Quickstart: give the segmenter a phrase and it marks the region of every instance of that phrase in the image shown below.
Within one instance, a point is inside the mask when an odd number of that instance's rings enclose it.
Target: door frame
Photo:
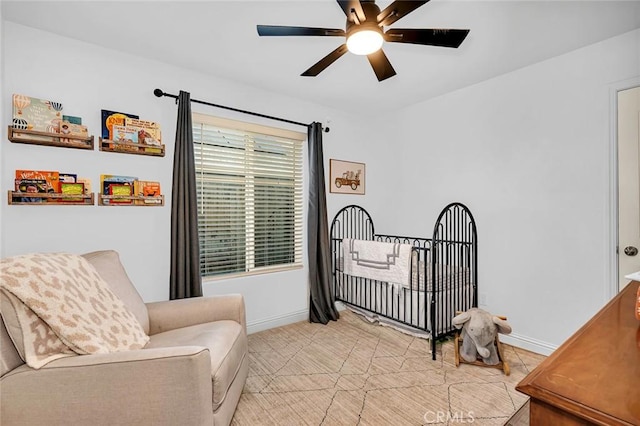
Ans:
[[[609,156],[609,190],[606,197],[609,207],[608,211],[609,219],[609,229],[608,248],[609,260],[606,265],[608,282],[605,286],[604,291],[605,300],[607,301],[614,297],[619,291],[618,248],[618,147],[618,92],[637,87],[640,87],[640,76],[613,83],[609,85],[610,107],[610,133]]]

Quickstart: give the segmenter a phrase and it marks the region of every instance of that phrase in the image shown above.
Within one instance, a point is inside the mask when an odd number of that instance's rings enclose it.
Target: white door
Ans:
[[[640,271],[640,87],[618,92],[618,206],[618,249],[619,291],[630,282],[624,275]]]

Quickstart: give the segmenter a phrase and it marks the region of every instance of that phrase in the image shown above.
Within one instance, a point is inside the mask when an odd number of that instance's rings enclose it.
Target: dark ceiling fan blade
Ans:
[[[379,81],[382,81],[397,74],[382,49],[381,49],[367,56],[368,59]]]
[[[389,29],[384,35],[385,41],[390,42],[438,46],[456,48],[464,41],[470,30],[466,29]]]
[[[343,10],[349,21],[354,22],[352,11],[356,14],[357,18],[360,22],[364,22],[366,19],[366,17],[359,0],[337,0],[337,2]]]
[[[429,1],[429,0],[424,1],[402,0],[396,0],[377,15],[377,19],[378,25],[388,26],[402,18]]]
[[[301,76],[316,76],[334,62],[342,56],[348,51],[346,43],[340,46],[319,61],[303,73],[302,72]]]
[[[309,27],[278,26],[267,25],[257,25],[257,31],[260,36],[345,36],[346,34],[344,30],[340,29],[313,28]]]

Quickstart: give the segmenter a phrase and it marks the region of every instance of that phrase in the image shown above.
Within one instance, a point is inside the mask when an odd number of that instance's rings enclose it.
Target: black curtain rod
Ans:
[[[290,120],[254,112],[239,109],[194,99],[191,99],[191,103],[192,102],[224,109],[265,118],[279,121],[302,126],[309,128],[311,124],[307,124]],[[162,97],[164,96],[174,98],[177,102],[178,97],[177,95],[166,93],[159,89],[154,89],[154,95],[158,97]],[[326,127],[323,131],[328,132],[330,128]]]

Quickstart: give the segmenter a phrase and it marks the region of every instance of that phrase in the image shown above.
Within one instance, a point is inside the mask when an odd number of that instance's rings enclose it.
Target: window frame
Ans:
[[[296,164],[300,169],[300,177],[294,182],[294,187],[300,185],[301,189],[299,194],[294,193],[293,199],[299,198],[299,203],[295,203],[294,210],[293,253],[295,257],[293,263],[256,267],[254,262],[252,267],[246,266],[244,271],[230,272],[224,272],[212,275],[202,275],[203,282],[215,281],[301,269],[304,268],[305,256],[304,239],[304,202],[305,198],[304,191],[305,178],[304,173],[306,163],[304,158],[305,146],[303,142],[307,140],[307,134],[290,130],[213,116],[196,112],[192,112],[193,128],[199,124],[209,125],[230,130],[256,134],[279,138],[285,138],[293,141],[298,144],[299,154]],[[198,179],[198,166],[196,162],[196,179]],[[200,194],[198,194],[198,207],[200,210]],[[197,143],[194,136],[194,148]],[[244,236],[247,241],[252,238]],[[249,261],[245,257],[245,264]],[[254,219],[248,220],[255,223]]]

